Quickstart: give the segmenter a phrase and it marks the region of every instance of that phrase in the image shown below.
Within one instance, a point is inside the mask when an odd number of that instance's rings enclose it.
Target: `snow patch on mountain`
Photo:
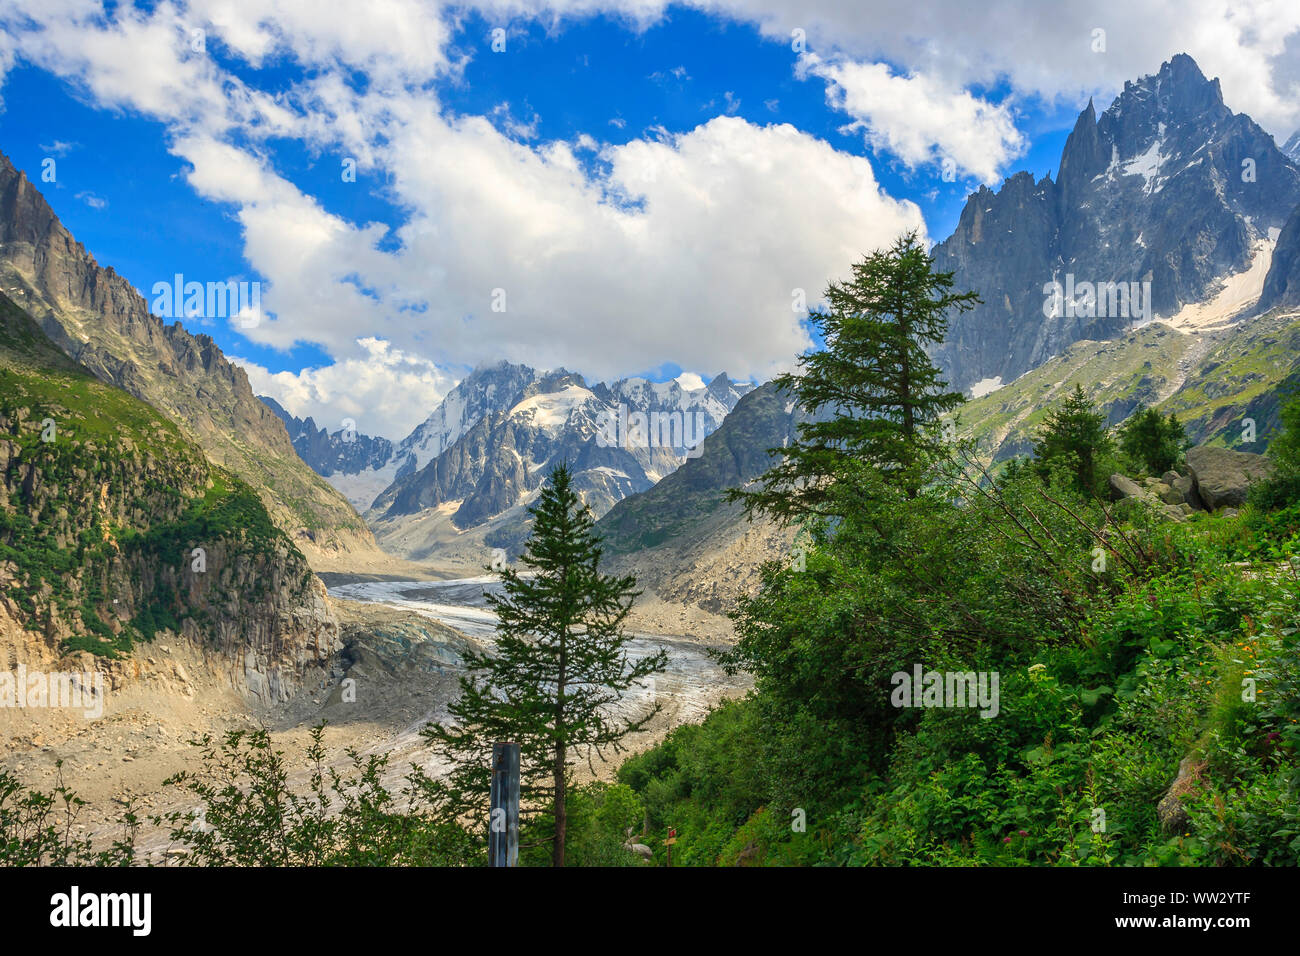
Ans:
[[[1220,290],[1213,297],[1202,302],[1189,304],[1172,317],[1160,320],[1180,331],[1191,334],[1222,328],[1241,318],[1259,299],[1269,269],[1280,230],[1271,227],[1267,237],[1255,241],[1252,248],[1252,258],[1248,269],[1222,277]]]
[[[507,413],[510,418],[518,417],[529,418],[534,425],[553,431],[564,426],[570,419],[575,409],[595,399],[595,395],[587,389],[576,385],[571,385],[559,391],[534,395],[518,403]]]

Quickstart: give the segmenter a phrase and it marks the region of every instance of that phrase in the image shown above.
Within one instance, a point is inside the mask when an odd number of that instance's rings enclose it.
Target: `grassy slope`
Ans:
[[[1255,416],[1259,441],[1247,450],[1262,451],[1276,416],[1276,390],[1300,369],[1300,314],[1272,313],[1198,340],[1157,322],[1116,341],[1082,342],[992,394],[968,402],[961,411],[961,435],[976,437],[982,450],[997,461],[1027,450],[1047,411],[1079,383],[1115,425],[1128,415],[1139,402],[1178,414],[1195,443],[1239,445],[1242,418]]]

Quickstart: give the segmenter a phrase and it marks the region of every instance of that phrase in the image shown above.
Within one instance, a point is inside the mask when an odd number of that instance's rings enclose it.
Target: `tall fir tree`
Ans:
[[[459,699],[449,706],[451,725],[431,725],[423,732],[453,764],[448,780],[433,785],[451,815],[487,821],[492,743],[507,740],[520,743],[521,815],[551,817],[552,865],[564,866],[567,794],[571,761],[610,746],[617,751],[624,736],[644,726],[660,710],[657,703],[641,717],[619,717],[613,708],[623,693],[667,666],[663,650],[633,659],[624,625],[637,593],[633,576],[608,576],[599,571],[602,550],[593,532],[594,518],[573,488],[570,470],[562,464],[554,469],[535,506],[529,509],[535,521],[518,569],[510,566],[500,571],[504,594],[487,596],[498,621],[495,648],[489,653],[467,652]]]
[[[777,385],[797,398],[809,419],[799,424],[798,439],[787,448],[770,450],[783,459],[759,479],[759,489],[733,489],[728,496],[745,504],[747,511],[765,513],[784,523],[822,517],[843,517],[846,508],[844,488],[892,490],[913,499],[926,482],[932,465],[944,452],[941,417],[963,403],[963,395],[949,390],[927,351],[944,340],[950,310],[967,311],[980,301],[976,292],[952,293],[953,272],[934,272],[934,261],[913,231],[852,266],[852,278],[846,282],[831,282],[826,291],[827,310],[808,314],[825,347],[800,356],[801,372],[778,376]]]

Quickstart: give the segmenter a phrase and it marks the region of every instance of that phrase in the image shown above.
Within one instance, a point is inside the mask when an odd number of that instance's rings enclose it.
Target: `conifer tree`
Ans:
[[[1119,439],[1120,448],[1131,464],[1158,476],[1171,469],[1181,460],[1188,446],[1186,431],[1174,412],[1164,418],[1156,409],[1139,407],[1120,428]]]
[[[1046,474],[1052,465],[1063,465],[1073,473],[1078,489],[1082,494],[1095,494],[1099,492],[1097,468],[1104,457],[1112,451],[1114,443],[1107,429],[1105,415],[1099,412],[1077,382],[1075,388],[1060,408],[1048,413],[1034,445],[1034,455],[1039,464],[1040,473]]]
[[[447,782],[432,784],[450,813],[487,822],[492,742],[512,740],[520,744],[521,814],[551,816],[552,865],[565,864],[566,798],[572,761],[608,747],[621,751],[620,740],[643,726],[660,710],[656,704],[640,717],[620,717],[612,708],[624,692],[667,666],[664,651],[633,658],[624,624],[637,593],[633,576],[607,576],[598,570],[602,550],[593,531],[594,519],[572,486],[569,468],[556,466],[531,513],[535,523],[520,562],[524,571],[508,566],[500,571],[504,594],[487,596],[498,620],[495,647],[488,653],[467,652],[459,699],[449,706],[451,725],[431,725],[423,732],[454,765]]]
[[[748,512],[763,512],[783,522],[819,517],[843,516],[844,502],[837,485],[864,489],[874,485],[915,497],[944,448],[940,417],[963,402],[962,394],[949,391],[926,349],[944,341],[949,310],[966,311],[980,301],[975,292],[952,293],[953,273],[933,271],[933,260],[913,231],[854,265],[848,282],[831,282],[826,291],[827,311],[808,314],[825,347],[808,352],[798,360],[802,371],[777,377],[778,386],[796,397],[809,419],[799,424],[799,438],[787,448],[770,450],[783,459],[759,479],[759,490],[734,489],[728,499],[743,501]]]

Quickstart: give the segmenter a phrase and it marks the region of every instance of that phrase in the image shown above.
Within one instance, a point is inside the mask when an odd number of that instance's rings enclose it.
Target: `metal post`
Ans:
[[[520,749],[516,742],[498,742],[493,744],[492,771],[490,793],[489,844],[489,865],[495,867],[512,867],[517,865],[518,851],[520,784]]]

